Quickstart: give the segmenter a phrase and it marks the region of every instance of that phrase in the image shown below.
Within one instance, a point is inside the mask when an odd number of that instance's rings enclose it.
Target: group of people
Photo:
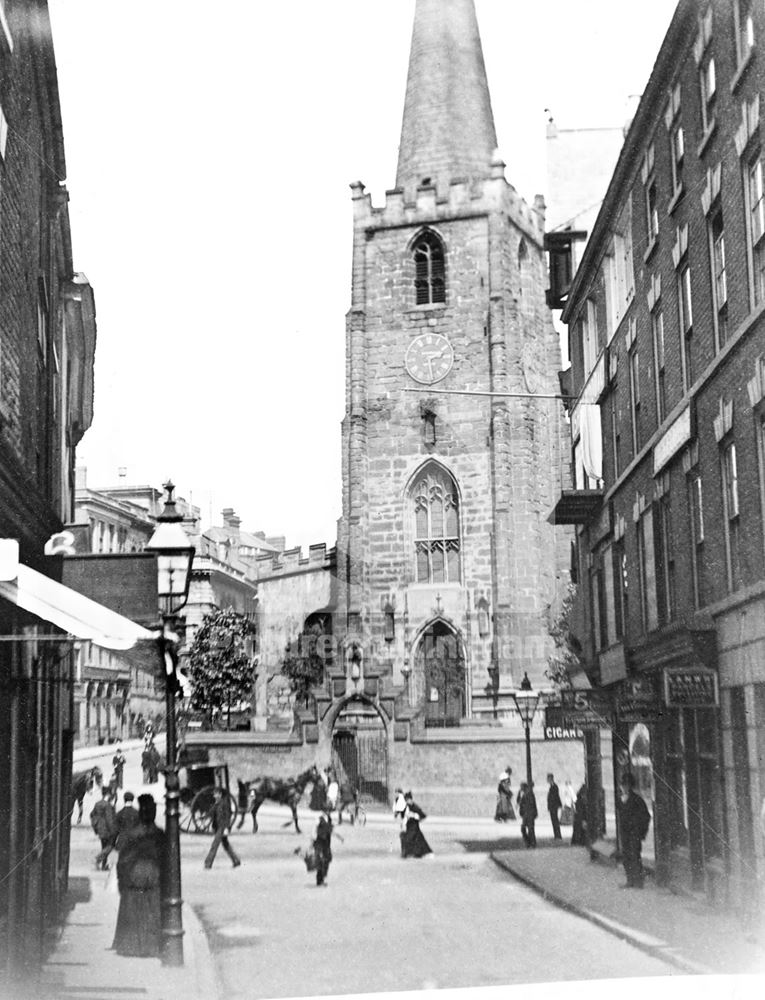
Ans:
[[[575,794],[571,781],[567,779],[561,792],[552,773],[548,773],[547,810],[550,817],[554,839],[562,840],[561,825],[573,827],[571,843],[575,845],[586,843],[586,813],[587,801],[586,784]],[[494,818],[498,823],[516,819],[516,808],[520,823],[521,835],[527,848],[536,847],[535,823],[538,817],[538,809],[533,782],[521,782],[516,799],[516,807],[513,806],[512,769],[509,765],[499,777],[495,814]]]
[[[144,736],[144,747],[141,757],[141,764],[144,784],[155,784],[158,780],[161,757],[155,745],[153,728],[148,723]]]
[[[163,880],[165,847],[165,834],[155,823],[156,805],[152,796],[148,794],[139,795],[137,810],[134,805],[135,795],[125,790],[122,807],[118,812],[111,800],[110,788],[102,786],[102,799],[94,805],[90,818],[91,824],[101,843],[101,849],[96,858],[96,868],[103,871],[109,869],[109,855],[115,849],[118,855],[116,874],[120,900],[116,929],[112,947],[119,955],[149,957],[158,955],[160,948],[160,903]]]

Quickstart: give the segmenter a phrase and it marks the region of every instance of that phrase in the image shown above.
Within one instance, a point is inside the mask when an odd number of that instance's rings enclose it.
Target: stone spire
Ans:
[[[413,30],[396,183],[396,187],[405,189],[408,197],[428,178],[444,195],[450,181],[459,178],[484,178],[490,176],[490,164],[497,145],[496,134],[476,16],[473,0],[417,0]]]

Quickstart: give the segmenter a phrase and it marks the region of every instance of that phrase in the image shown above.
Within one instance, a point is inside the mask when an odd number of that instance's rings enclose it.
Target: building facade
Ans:
[[[92,421],[93,369],[96,329],[93,293],[86,279],[74,270],[68,217],[65,160],[56,73],[47,3],[7,1],[0,6],[0,367],[0,538],[18,544],[19,563],[47,577],[60,575],[60,565],[44,555],[47,540],[72,516],[75,448]],[[24,611],[16,586],[17,570],[9,566],[0,612],[0,802],[0,993],[4,980],[37,968],[44,952],[46,928],[57,918],[67,882],[73,722],[72,685],[74,662],[70,644],[47,623]]]
[[[614,723],[614,780],[632,769],[653,811],[657,875],[662,880],[677,879],[748,909],[765,864],[760,812],[765,794],[765,360],[763,348],[765,209],[759,99],[764,85],[765,9],[747,2],[681,0],[631,126],[562,316],[568,325],[575,401],[571,414],[574,481],[556,505],[555,521],[577,526],[579,604],[577,612],[585,666],[596,687],[599,711]]]

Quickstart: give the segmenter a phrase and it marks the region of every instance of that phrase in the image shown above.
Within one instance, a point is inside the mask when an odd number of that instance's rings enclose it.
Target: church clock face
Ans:
[[[415,381],[425,384],[433,384],[443,379],[451,370],[454,359],[454,353],[451,345],[447,339],[441,335],[433,333],[425,333],[416,337],[409,346],[406,353],[405,362],[407,372]]]

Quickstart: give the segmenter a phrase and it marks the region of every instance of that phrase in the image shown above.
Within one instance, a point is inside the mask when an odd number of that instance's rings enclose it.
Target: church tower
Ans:
[[[516,761],[518,775],[523,773],[523,749],[511,694],[526,672],[534,687],[548,686],[544,676],[552,646],[548,631],[565,591],[567,538],[546,520],[559,492],[564,414],[558,395],[559,345],[545,301],[544,204],[540,197],[529,207],[506,180],[497,140],[473,0],[417,0],[396,181],[377,208],[360,182],[352,184],[353,216],[352,298],[346,330],[346,408],[342,428],[343,505],[338,538],[338,590],[334,629],[342,654],[334,665],[330,701],[319,710],[319,740],[331,742],[333,757],[348,770],[364,756],[382,761],[389,783],[413,781],[428,789],[432,809],[470,811],[469,792],[486,781],[493,795],[499,764]]]

